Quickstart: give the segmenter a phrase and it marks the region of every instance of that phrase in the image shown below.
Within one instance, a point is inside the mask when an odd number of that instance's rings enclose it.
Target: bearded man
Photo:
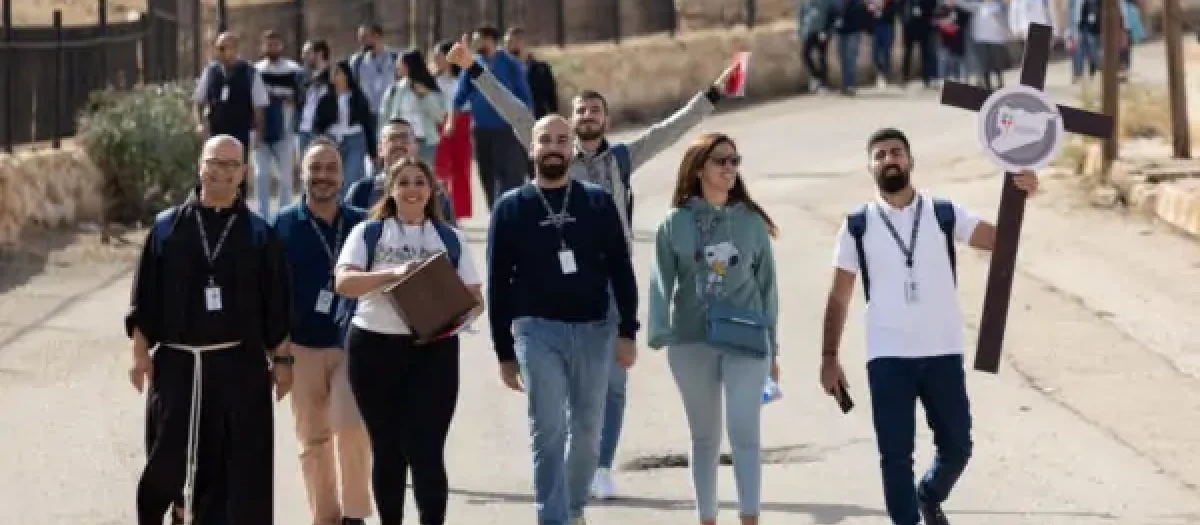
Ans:
[[[591,480],[598,463],[598,443],[609,373],[613,362],[627,369],[636,359],[637,306],[638,292],[624,230],[614,199],[599,185],[570,179],[567,174],[573,134],[565,118],[549,115],[534,125],[531,157],[535,166],[535,180],[505,193],[496,203],[489,230],[487,296],[493,341],[504,383],[511,389],[527,393],[534,468],[534,491],[539,525],[583,525]],[[610,322],[610,304],[615,300],[618,322]]]

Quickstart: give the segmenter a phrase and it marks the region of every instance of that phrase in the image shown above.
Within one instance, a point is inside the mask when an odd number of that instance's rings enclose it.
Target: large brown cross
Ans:
[[[998,213],[995,244],[991,259],[974,366],[976,370],[994,373],[998,371],[1011,294],[1020,234],[1025,210],[1025,194],[1015,186],[1012,179],[1013,173],[1006,173]],[[1043,91],[1051,46],[1051,27],[1040,24],[1030,24],[1020,75],[1020,84]],[[1056,105],[1066,131],[1106,139],[1112,132],[1113,120],[1110,116],[1061,105]],[[954,81],[946,81],[941,94],[941,104],[979,112],[991,93],[986,90]]]

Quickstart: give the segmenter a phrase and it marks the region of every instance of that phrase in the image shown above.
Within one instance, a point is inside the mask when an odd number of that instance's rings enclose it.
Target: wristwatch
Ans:
[[[276,355],[272,356],[271,360],[273,364],[277,365],[281,365],[290,366],[294,364],[295,360],[294,355],[289,354],[287,355]]]

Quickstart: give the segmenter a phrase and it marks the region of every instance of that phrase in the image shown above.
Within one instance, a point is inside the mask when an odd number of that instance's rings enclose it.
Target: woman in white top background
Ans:
[[[387,89],[383,95],[379,117],[381,127],[393,118],[402,118],[411,123],[417,144],[419,158],[427,164],[433,165],[437,145],[439,141],[442,122],[447,112],[447,105],[440,86],[428,69],[424,55],[418,49],[411,49],[403,53],[396,63],[395,80]]]
[[[346,339],[347,369],[351,387],[370,438],[373,457],[373,490],[381,524],[400,524],[402,519],[408,470],[412,472],[413,490],[421,524],[444,525],[448,496],[448,482],[444,459],[445,444],[457,402],[459,379],[459,341],[456,335],[418,346],[408,328],[380,289],[402,278],[415,267],[414,262],[447,249],[449,241],[458,245],[457,274],[482,304],[481,281],[464,236],[444,222],[433,196],[435,179],[429,166],[411,157],[389,167],[386,178],[387,196],[371,210],[370,219],[359,224],[348,235],[336,266],[336,291],[340,295],[359,299]],[[373,259],[368,261],[367,229],[372,220],[382,222],[382,231],[375,246]]]
[[[442,134],[435,156],[435,173],[442,183],[452,202],[454,210],[459,219],[472,216],[471,172],[472,168],[471,117],[469,106],[463,110],[457,111],[453,109],[452,100],[457,81],[462,72],[458,66],[450,63],[446,57],[455,42],[447,40],[439,43],[434,50],[431,70],[434,75],[444,97],[448,112],[442,124]]]
[[[343,182],[340,197],[343,201],[347,190],[356,182],[365,176],[365,162],[367,157],[376,158],[376,145],[369,127],[374,125],[374,120],[366,97],[352,75],[349,63],[343,60],[336,63],[331,69],[325,94],[318,100],[313,126],[313,135],[326,135],[337,143],[343,167]]]

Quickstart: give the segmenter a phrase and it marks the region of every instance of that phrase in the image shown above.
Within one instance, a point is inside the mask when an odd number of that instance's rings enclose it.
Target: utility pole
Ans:
[[[1186,93],[1185,73],[1182,52],[1181,33],[1182,17],[1180,11],[1179,0],[1164,0],[1164,11],[1163,18],[1165,42],[1167,54],[1168,82],[1172,129],[1173,154],[1175,158],[1185,159],[1190,158],[1190,139]]]
[[[1119,3],[1124,0],[1102,0],[1102,37],[1103,41],[1102,54],[1102,112],[1113,118],[1113,130],[1104,144],[1103,153],[1103,171],[1106,175],[1117,156],[1120,131],[1118,81],[1120,38],[1124,32]]]

